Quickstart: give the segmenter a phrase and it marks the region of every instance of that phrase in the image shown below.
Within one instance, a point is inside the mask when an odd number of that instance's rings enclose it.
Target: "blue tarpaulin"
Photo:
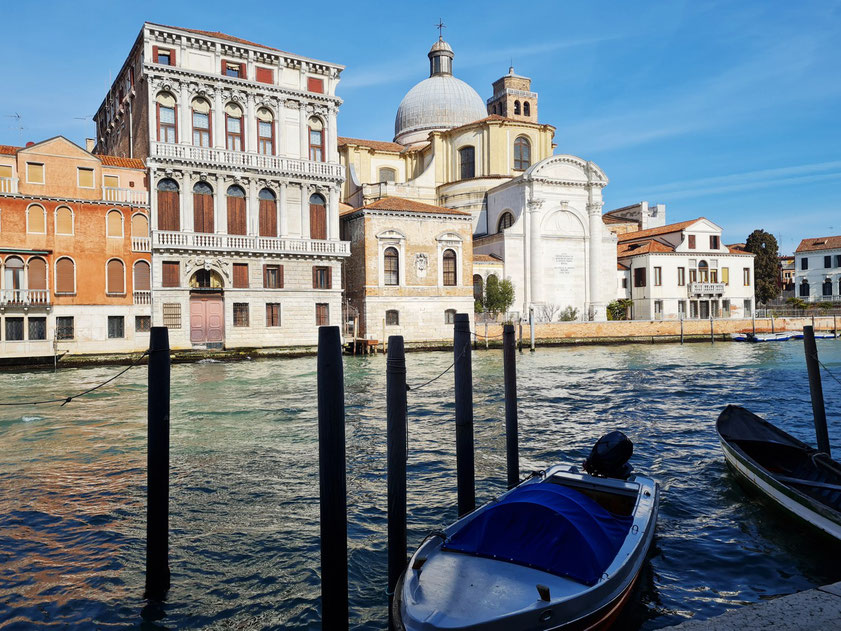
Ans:
[[[452,536],[442,548],[448,550],[520,564],[572,579],[587,585],[594,585],[614,559],[632,524],[632,517],[614,515],[580,492],[554,483],[538,483],[516,489],[503,499],[480,514]]]

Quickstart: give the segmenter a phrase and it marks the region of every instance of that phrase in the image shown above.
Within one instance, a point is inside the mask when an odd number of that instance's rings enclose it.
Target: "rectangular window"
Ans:
[[[688,235],[688,248],[691,249],[695,249],[696,247],[696,239],[695,235]]]
[[[159,141],[166,143],[176,143],[176,127],[175,108],[164,106],[158,103],[159,125]]]
[[[46,340],[46,318],[42,317],[29,317],[28,322],[29,335],[28,340]]]
[[[721,270],[722,275],[721,282],[725,284],[725,285],[729,285],[729,268],[724,266]]]
[[[166,327],[172,329],[181,329],[181,303],[165,303],[162,305],[163,325]]]
[[[446,309],[445,312],[445,324],[454,324],[456,312],[456,310],[452,309]]]
[[[273,123],[265,121],[258,121],[258,152],[265,155],[271,155],[274,153],[273,130]]]
[[[229,77],[240,78],[244,78],[243,68],[242,64],[222,60],[222,74]]]
[[[326,303],[316,303],[316,326],[329,326],[329,305]]]
[[[80,188],[94,188],[94,169],[77,167],[77,183]]]
[[[744,302],[744,311],[743,316],[746,317],[750,317],[752,314],[752,303],[750,299],[745,299]]]
[[[663,303],[659,299],[654,302],[654,311],[655,319],[662,319]]]
[[[677,285],[680,286],[684,286],[685,284],[685,268],[683,267],[678,267],[677,270]]]
[[[312,161],[316,161],[320,162],[324,160],[323,135],[323,131],[310,128],[309,133],[309,159]]]
[[[266,303],[266,327],[280,327],[280,303]]]
[[[634,287],[646,287],[646,268],[635,268],[634,271]]]
[[[731,314],[730,300],[725,298],[722,302],[722,317],[729,318]]]
[[[710,317],[709,308],[709,301],[704,300],[699,302],[700,309],[700,313],[699,315],[701,319],[707,319]]]
[[[124,316],[108,316],[108,338],[113,339],[124,338]]]
[[[249,327],[249,307],[248,303],[233,303],[233,321],[235,327]]]
[[[264,288],[269,289],[276,289],[283,288],[283,267],[278,265],[264,265]]]
[[[386,326],[399,326],[399,312],[396,310],[387,310],[385,314]]]
[[[836,255],[835,258],[835,266],[837,267],[841,267],[841,255]]]
[[[326,267],[317,266],[313,268],[313,288],[318,289],[331,289],[331,267]]]
[[[209,113],[204,113],[193,111],[192,115],[193,127],[193,143],[195,146],[208,147],[210,146],[210,122]]]
[[[690,318],[695,319],[699,318],[698,317],[698,301],[690,301]]]
[[[308,77],[307,82],[307,88],[309,92],[320,93],[324,93],[324,83],[323,79],[312,77]]]
[[[45,184],[45,173],[44,164],[42,163],[26,162],[26,179],[27,183],[38,184]]]
[[[180,262],[168,262],[166,261],[162,263],[162,287],[180,287]]]
[[[831,255],[828,255],[824,256],[824,267],[827,268],[831,268],[832,266],[832,259]]]
[[[175,62],[175,52],[170,49],[163,49],[156,46],[153,49],[153,62],[163,65],[172,66]]]
[[[689,272],[689,283],[693,283],[697,282],[697,270],[695,269],[690,269]]]
[[[711,269],[709,273],[710,275],[710,282],[713,283],[717,283],[718,281],[718,270],[712,269]]]
[[[24,340],[24,323],[22,317],[6,317],[5,322],[5,336],[6,341],[20,341]]]
[[[119,177],[112,175],[103,175],[103,185],[107,188],[119,188]],[[112,192],[109,196],[107,193],[106,198],[110,201],[116,201],[116,196]]]
[[[235,117],[226,114],[226,127],[227,149],[233,151],[239,151],[243,150],[242,131],[242,119]]]
[[[274,77],[273,70],[269,68],[257,67],[256,70],[256,81],[267,84],[274,84]]]
[[[66,316],[62,317],[56,317],[56,340],[70,340],[74,339],[74,317],[70,316]]]
[[[678,302],[678,314],[680,319],[685,319],[686,315],[686,301],[681,300],[679,301]]]
[[[149,332],[151,327],[151,316],[135,316],[135,332]]]
[[[249,288],[248,269],[248,263],[244,264],[233,264],[233,288]]]
[[[717,235],[710,235],[710,249],[712,250],[716,250],[720,249],[720,237]]]
[[[623,277],[622,280],[622,285],[621,285],[623,289],[627,289],[628,285],[628,279],[627,277]]]
[[[807,270],[808,268],[808,259],[807,257],[803,257],[802,259],[801,257],[801,270]]]
[[[744,286],[750,286],[750,268],[743,268],[743,282]]]
[[[475,177],[475,151],[473,146],[469,146],[459,149],[460,171],[461,179],[467,179]]]
[[[662,286],[662,267],[654,267],[654,286]]]

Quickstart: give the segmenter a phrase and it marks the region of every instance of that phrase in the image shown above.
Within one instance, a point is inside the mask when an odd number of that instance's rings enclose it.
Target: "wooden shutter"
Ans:
[[[153,46],[152,53],[153,63],[158,63],[158,48],[157,46]]]
[[[308,77],[307,82],[307,87],[308,91],[318,93],[324,93],[324,81],[321,79],[312,77]]]
[[[118,260],[110,260],[107,265],[107,288],[106,293],[113,294],[121,294],[125,293],[124,280],[124,267],[122,262]]]
[[[122,215],[119,211],[113,210],[108,212],[107,217],[107,236],[112,237],[123,237],[122,230],[123,232],[122,223]]]
[[[277,237],[277,206],[275,200],[259,200],[259,236],[272,237]]]
[[[179,262],[162,262],[162,287],[178,287],[180,284],[180,266]]]
[[[317,276],[318,268],[319,267],[313,267],[312,270],[312,286],[314,289],[318,288]]]
[[[256,81],[268,84],[274,84],[273,70],[269,68],[256,67]]]
[[[144,261],[138,261],[134,267],[134,272],[133,289],[136,291],[150,291],[150,269],[149,264]]]
[[[248,264],[233,264],[233,286],[236,288],[249,288],[248,275]]]
[[[279,288],[283,288],[284,286],[284,267],[285,266],[282,265],[278,266],[278,284]]]
[[[179,193],[176,191],[158,191],[158,227],[160,230],[173,231],[180,231]]]
[[[75,293],[75,266],[72,260],[67,258],[62,258],[56,262],[56,293]]]
[[[247,234],[246,223],[246,215],[245,198],[229,196],[227,198],[228,226],[228,234],[239,235],[243,235]]]
[[[332,268],[330,267],[325,267],[326,278],[327,280],[326,288],[328,289],[332,289]]]
[[[61,207],[57,210],[56,217],[56,234],[69,235],[73,234],[73,218],[72,211],[66,207]]]
[[[312,239],[326,239],[326,209],[325,205],[319,204],[310,204],[310,233]]]
[[[193,199],[194,207],[194,232],[213,233],[214,230],[213,195],[194,193]]]
[[[268,265],[264,263],[263,268],[263,286],[264,288],[268,288]]]
[[[171,49],[170,52],[170,65],[175,67],[176,63],[176,49]]]
[[[47,288],[46,281],[46,262],[42,259],[37,258],[33,259],[30,259],[28,265],[28,288],[35,290],[43,290]]]

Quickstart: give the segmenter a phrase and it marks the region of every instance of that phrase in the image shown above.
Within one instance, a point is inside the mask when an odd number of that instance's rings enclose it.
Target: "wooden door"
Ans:
[[[314,204],[310,203],[310,231],[312,239],[319,239],[323,240],[327,238],[326,233],[326,207],[322,204]]]
[[[224,341],[224,310],[222,296],[193,296],[190,303],[190,339],[193,344],[218,343]]]
[[[260,199],[259,204],[259,235],[266,237],[277,237],[277,206],[275,200]]]
[[[214,200],[212,195],[195,193],[193,197],[194,213],[194,232],[203,233],[214,233],[214,214],[213,210]]]
[[[158,191],[158,229],[168,231],[180,231],[179,199],[179,193],[176,191]]]
[[[246,212],[245,197],[238,197],[227,195],[228,234],[237,235],[247,235]]]

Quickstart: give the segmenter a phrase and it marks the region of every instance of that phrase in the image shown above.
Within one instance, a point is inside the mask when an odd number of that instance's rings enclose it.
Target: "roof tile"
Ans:
[[[619,242],[635,240],[682,231],[694,223],[703,219],[703,216],[695,219],[654,228],[626,233],[618,236]]]
[[[235,43],[267,49],[287,54],[292,54],[272,47],[257,43],[216,31],[208,31],[160,24],[148,22],[146,23],[152,26],[155,26],[188,32],[229,41]]]
[[[470,216],[470,213],[433,205],[423,203],[397,197],[386,197],[359,208],[346,211],[341,215],[348,215],[360,210],[380,210],[402,212],[409,212],[433,214],[445,214],[461,216]]]
[[[95,156],[99,158],[104,166],[140,169],[145,169],[145,165],[142,159],[136,158],[129,158],[106,155]]]
[[[402,152],[404,148],[404,146],[398,143],[372,140],[358,139],[346,137],[338,137],[337,140],[339,146],[352,145],[356,145],[370,148],[381,151]]]
[[[841,248],[841,236],[830,236],[826,237],[822,237],[803,239],[794,252],[820,251],[821,250],[837,249]]]

